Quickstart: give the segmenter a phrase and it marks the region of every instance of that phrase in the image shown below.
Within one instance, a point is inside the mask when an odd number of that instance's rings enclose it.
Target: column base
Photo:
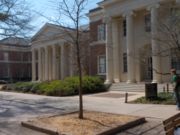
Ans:
[[[114,82],[111,80],[112,81],[108,80],[107,80],[106,79],[105,84],[112,84]]]
[[[152,83],[162,83],[162,81],[157,80],[153,80]]]
[[[114,79],[115,84],[116,83],[120,83],[120,79]]]
[[[136,83],[136,81],[134,80],[127,80],[126,84],[127,82],[127,84]]]

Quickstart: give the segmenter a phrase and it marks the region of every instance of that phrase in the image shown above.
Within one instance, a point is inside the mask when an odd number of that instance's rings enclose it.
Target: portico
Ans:
[[[42,81],[61,80],[65,78],[65,77],[72,76],[74,72],[73,70],[73,66],[72,61],[73,63],[72,53],[73,55],[72,48],[73,46],[68,44],[65,41],[62,37],[53,37],[56,35],[49,35],[51,32],[55,33],[54,29],[52,27],[54,27],[54,26],[50,24],[46,24],[40,31],[41,32],[33,38],[32,47],[32,81]],[[45,35],[48,35],[48,36],[45,37]],[[52,29],[54,30],[52,31],[51,31]],[[43,32],[43,36],[42,34]]]
[[[164,62],[158,54],[160,49],[159,43],[155,38],[157,35],[158,27],[159,9],[161,8],[161,4],[168,4],[167,0],[138,0],[134,1],[132,0],[128,1],[124,0],[119,1],[115,0],[105,0],[107,1],[99,2],[99,6],[103,9],[105,18],[104,17],[104,22],[106,25],[106,67],[107,71],[106,76],[106,83],[109,83],[125,81],[128,83],[132,83],[144,81],[143,68],[141,61],[142,56],[140,56],[140,49],[144,46],[149,45],[150,50],[151,54],[152,64],[151,71],[152,69],[152,82],[154,83],[158,82],[159,83],[163,82],[161,73],[162,69],[161,64]],[[143,18],[146,14],[150,14],[150,27],[151,31],[149,32],[143,31],[145,26]],[[123,57],[125,53],[127,56],[127,74],[123,70]],[[168,69],[163,69],[163,71],[168,72]],[[174,0],[170,1],[173,2],[177,2]]]

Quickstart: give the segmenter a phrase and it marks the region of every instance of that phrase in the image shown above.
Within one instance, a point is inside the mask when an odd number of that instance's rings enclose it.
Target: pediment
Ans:
[[[46,40],[44,39],[48,40],[46,39],[51,38],[55,36],[60,35],[64,32],[63,31],[62,27],[61,27],[57,25],[47,23],[32,37],[32,41],[35,41]]]

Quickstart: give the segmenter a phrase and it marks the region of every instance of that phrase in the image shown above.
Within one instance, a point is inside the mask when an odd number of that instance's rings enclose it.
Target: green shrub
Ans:
[[[49,82],[36,83],[28,82],[19,82],[14,85],[14,89],[17,91],[24,92],[29,92],[38,94],[42,94],[52,96],[65,96],[76,95],[78,94],[79,84],[79,77],[69,77],[65,79],[61,81],[62,80],[57,80]],[[98,77],[85,76],[84,78],[83,76],[83,82],[82,86],[83,92],[84,94],[88,93],[92,93],[105,91],[105,86],[104,88],[103,80]]]
[[[162,104],[171,105],[175,105],[175,100],[173,96],[173,93],[169,93],[161,92],[163,93],[158,93],[158,98],[153,100],[146,100],[146,98],[145,97],[141,97],[135,100],[130,102],[131,103],[136,103],[140,104],[138,103],[143,104]]]
[[[35,84],[31,82],[19,82],[15,84],[14,89],[18,91],[25,92],[29,92],[33,86]]]

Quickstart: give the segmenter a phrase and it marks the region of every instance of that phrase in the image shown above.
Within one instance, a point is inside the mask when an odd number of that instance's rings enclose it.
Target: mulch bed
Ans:
[[[64,115],[48,117],[44,118],[39,118],[21,124],[23,125],[32,129],[33,129],[50,134],[54,134],[73,135],[110,135],[135,126],[145,122],[145,118],[136,117],[134,116],[122,115],[106,113],[90,111],[85,111],[84,114],[84,119],[82,119],[82,120],[78,118],[78,113],[72,113]],[[51,132],[46,132],[48,131],[53,131]]]

